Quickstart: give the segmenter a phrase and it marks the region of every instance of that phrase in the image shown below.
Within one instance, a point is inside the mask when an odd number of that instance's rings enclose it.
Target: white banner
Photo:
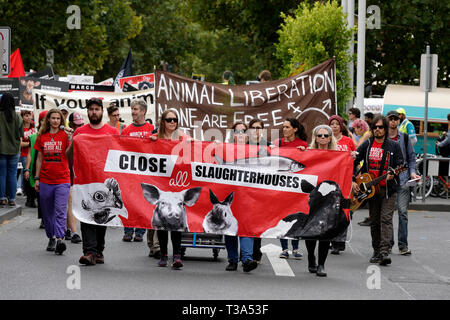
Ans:
[[[39,113],[44,110],[49,110],[53,108],[57,108],[60,104],[66,104],[69,108],[71,112],[79,112],[85,120],[85,123],[88,123],[86,104],[89,99],[93,97],[100,98],[103,102],[103,107],[104,111],[103,122],[105,123],[109,121],[107,110],[111,103],[116,103],[119,107],[120,117],[125,121],[125,125],[128,125],[132,123],[131,111],[130,104],[134,99],[141,98],[147,102],[148,107],[146,115],[146,119],[151,119],[154,125],[155,122],[154,89],[122,93],[112,92],[85,92],[81,91],[65,92],[60,92],[37,89],[33,89],[34,105],[34,111],[35,119],[37,122]]]

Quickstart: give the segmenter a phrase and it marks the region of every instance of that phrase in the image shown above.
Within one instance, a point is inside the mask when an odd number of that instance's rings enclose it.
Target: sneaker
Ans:
[[[93,253],[88,253],[80,257],[79,262],[81,264],[87,265],[87,266],[91,265],[95,265],[96,263],[96,258]]]
[[[166,267],[167,265],[168,257],[169,256],[165,255],[161,257],[158,263],[158,266],[162,267]]]
[[[254,260],[248,260],[243,263],[243,271],[245,272],[249,272],[257,268],[258,265],[256,261]]]
[[[121,239],[125,242],[131,242],[133,238],[131,234],[124,234],[123,239]]]
[[[156,251],[153,256],[155,259],[160,259],[161,257],[161,252],[160,251]]]
[[[71,243],[81,243],[82,241],[81,237],[78,234],[74,233],[73,234],[71,239]]]
[[[362,221],[358,223],[358,225],[363,226],[370,226],[371,224],[370,218],[368,217],[366,217],[365,220]]]
[[[410,249],[406,248],[401,249],[399,251],[400,255],[410,255],[412,254]]]
[[[21,196],[23,193],[22,188],[17,188],[16,195]]]
[[[61,240],[57,240],[55,251],[55,254],[60,255],[64,254],[63,253],[66,249],[66,244]]]
[[[46,247],[46,251],[55,251],[56,247],[56,239],[54,238],[50,238],[48,244],[47,249]]]
[[[103,254],[99,253],[96,253],[96,255],[95,260],[96,264],[104,264],[104,258]]]
[[[39,229],[45,229],[45,227],[42,219],[40,223]]]
[[[72,234],[70,229],[67,229],[65,235],[65,240],[69,240],[68,241],[72,239]]]
[[[380,259],[380,253],[378,252],[374,252],[372,257],[370,258],[369,262],[372,263],[379,263]]]
[[[391,264],[391,258],[390,258],[388,253],[386,252],[382,252],[381,254],[380,252],[379,265],[384,266],[389,265],[387,264]]]
[[[142,242],[143,241],[143,237],[140,235],[135,235],[134,240],[134,242]]]
[[[288,250],[283,250],[281,254],[280,252],[279,258],[281,258],[288,259],[289,257],[289,255]]]
[[[297,250],[293,250],[292,253],[292,254],[294,258],[295,259],[299,260],[302,259],[303,255]]]
[[[234,262],[229,262],[229,263],[225,270],[228,271],[236,271],[238,266],[238,263]]]
[[[172,268],[175,269],[179,269],[183,267],[183,264],[181,260],[181,255],[174,255],[173,258]]]

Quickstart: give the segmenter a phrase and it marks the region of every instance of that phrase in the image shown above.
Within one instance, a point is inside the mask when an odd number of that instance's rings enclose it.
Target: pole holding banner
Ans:
[[[365,43],[366,13],[366,0],[358,0],[358,19],[357,58],[357,78],[356,101],[356,106],[361,112],[363,115],[364,109],[364,94],[365,72]]]

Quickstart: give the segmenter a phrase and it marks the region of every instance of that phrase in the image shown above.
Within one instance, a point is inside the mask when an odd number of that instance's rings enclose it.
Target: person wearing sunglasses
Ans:
[[[360,191],[359,186],[356,182],[356,177],[357,173],[369,173],[375,178],[382,175],[387,174],[386,179],[380,182],[374,196],[368,200],[369,209],[370,224],[373,251],[373,256],[369,259],[370,263],[378,263],[383,266],[391,263],[389,252],[391,244],[393,228],[393,213],[396,208],[397,192],[397,187],[399,184],[399,178],[393,174],[392,168],[396,168],[404,163],[402,152],[399,143],[390,139],[388,135],[388,120],[381,115],[375,115],[371,130],[372,136],[358,148],[356,158],[354,162],[352,190],[355,194]],[[358,166],[363,159],[364,161],[362,166],[358,172]]]
[[[287,118],[283,123],[282,131],[283,133],[283,137],[273,142],[273,144],[269,147],[274,148],[274,147],[287,148],[299,148],[304,151],[308,146],[307,141],[307,136],[304,128],[302,124],[300,124],[298,120],[294,118]],[[291,239],[292,249],[292,254],[295,259],[300,260],[303,256],[298,249],[299,245],[299,240]],[[279,256],[280,258],[287,259],[289,258],[288,243],[288,239],[279,239],[282,247],[282,251]]]
[[[172,109],[168,109],[162,113],[159,123],[158,132],[154,135],[150,136],[151,139],[155,141],[158,139],[175,140],[189,140],[191,137],[179,130],[179,121],[177,113]],[[181,249],[182,233],[178,231],[171,231],[171,237],[173,253],[172,269],[179,269],[183,267],[183,264],[181,260]],[[157,266],[166,267],[168,262],[168,230],[156,230],[159,243],[160,259]],[[152,243],[147,245],[152,246]]]
[[[305,240],[305,244],[307,249],[308,255],[308,269],[310,273],[316,273],[317,276],[322,277],[326,277],[327,275],[325,271],[325,264],[328,253],[330,246],[330,240],[320,240],[318,247],[318,260],[316,265],[315,249],[318,240]],[[313,129],[312,135],[313,134],[311,143],[309,149],[332,150],[337,150],[337,144],[331,128],[327,125],[319,125]]]

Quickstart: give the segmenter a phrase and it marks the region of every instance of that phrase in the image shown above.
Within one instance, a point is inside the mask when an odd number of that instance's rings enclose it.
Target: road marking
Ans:
[[[282,250],[281,247],[273,244],[268,244],[266,245],[261,247],[261,252],[266,253],[267,256],[270,262],[275,273],[275,275],[280,276],[284,276],[295,277],[295,275],[289,265],[286,259],[279,258],[279,255]]]

